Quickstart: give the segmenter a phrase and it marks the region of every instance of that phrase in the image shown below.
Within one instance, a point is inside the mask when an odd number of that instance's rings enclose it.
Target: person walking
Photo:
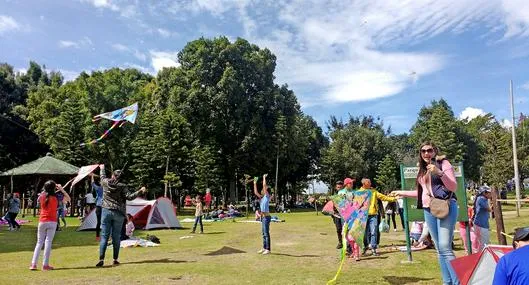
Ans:
[[[13,196],[8,199],[8,211],[6,217],[10,227],[9,228],[10,231],[16,231],[20,229],[20,225],[17,223],[16,218],[20,210],[20,204],[19,193],[14,193]]]
[[[336,229],[337,236],[338,240],[338,243],[336,247],[337,249],[341,249],[343,246],[342,240],[342,236],[343,222],[341,217],[336,209],[334,209],[334,214],[331,216]],[[338,180],[335,184],[335,188],[337,193],[338,193],[342,190],[343,186],[343,182]]]
[[[58,205],[58,201],[56,192],[60,192],[65,197],[69,199],[69,195],[64,190],[62,186],[49,179],[44,185],[42,194],[38,198],[40,206],[40,211],[37,235],[37,242],[34,251],[32,260],[29,269],[32,270],[37,270],[37,266],[39,255],[43,245],[44,245],[43,265],[42,270],[53,270],[54,268],[49,264],[52,246],[52,244],[56,230],[57,225]]]
[[[385,211],[386,213],[386,221],[388,225],[392,225],[390,223],[390,219],[392,220],[393,224],[394,231],[397,231],[396,222],[396,215],[397,209],[398,207],[397,202],[388,202],[388,205],[387,203]]]
[[[444,284],[455,285],[461,284],[455,272],[450,263],[455,257],[452,247],[455,223],[457,219],[458,211],[457,203],[455,193],[457,189],[457,183],[452,165],[444,156],[440,156],[438,148],[432,143],[427,141],[420,145],[418,162],[419,168],[416,184],[417,190],[407,191],[393,191],[392,194],[401,197],[413,197],[417,198],[417,209],[423,209],[425,222],[427,224],[438,255],[438,259]],[[438,217],[433,215],[430,208],[430,204],[433,198],[445,200],[449,202],[448,213],[445,217]]]
[[[102,219],[102,228],[99,251],[99,261],[96,265],[96,267],[102,267],[104,264],[105,254],[109,237],[112,236],[113,256],[113,265],[119,265],[120,264],[118,260],[119,256],[122,227],[126,216],[126,200],[132,200],[140,194],[144,193],[147,191],[145,187],[141,187],[138,191],[131,193],[128,190],[125,184],[120,183],[120,179],[122,175],[122,170],[115,170],[112,174],[111,178],[106,178],[105,168],[104,164],[100,164],[100,172],[101,184],[103,188]]]

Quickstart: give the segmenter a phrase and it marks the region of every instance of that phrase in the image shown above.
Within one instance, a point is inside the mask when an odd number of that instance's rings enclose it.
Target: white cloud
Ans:
[[[151,50],[150,52],[151,58],[151,64],[155,71],[158,72],[165,67],[176,67],[180,65],[177,58],[178,52],[173,52],[155,51]]]
[[[146,61],[147,57],[147,55],[133,48],[129,48],[128,46],[122,44],[116,43],[111,45],[114,50],[125,53],[129,53],[131,54],[139,60],[142,61]]]
[[[297,91],[303,106],[341,102],[369,100],[391,96],[402,93],[415,84],[421,84],[421,79],[441,70],[450,63],[450,56],[427,50],[420,50],[419,44],[442,34],[458,34],[468,31],[478,31],[490,38],[495,37],[505,38],[529,36],[529,0],[467,0],[463,1],[443,0],[402,1],[366,0],[346,1],[340,0],[318,1],[295,0],[283,2],[215,0],[194,0],[196,1],[164,2],[156,7],[163,9],[176,17],[205,12],[220,19],[231,17],[238,18],[247,39],[251,42],[270,49],[277,57],[277,77],[280,82],[289,84]],[[299,92],[299,88],[315,95],[311,97]],[[407,52],[394,52],[406,47]]]
[[[86,37],[83,38],[77,41],[65,40],[61,40],[58,42],[58,46],[61,48],[81,48],[94,45],[90,38]]]
[[[487,114],[484,110],[477,108],[470,107],[466,107],[461,113],[459,116],[460,121],[461,120],[468,119],[466,120],[471,120],[479,116],[482,116]]]
[[[503,119],[500,123],[502,127],[510,129],[512,126],[512,121],[511,121],[507,119]]]
[[[97,8],[106,8],[110,9],[114,11],[118,11],[119,9],[119,7],[115,4],[113,4],[111,0],[81,0],[81,2],[89,3],[96,7]]]
[[[171,32],[165,29],[159,28],[158,27],[157,31],[161,36],[166,38],[171,36]]]
[[[519,87],[525,90],[529,90],[529,81],[527,82],[526,82]]]
[[[16,30],[20,28],[20,26],[15,20],[15,19],[9,16],[4,15],[0,15],[0,34],[2,34],[6,32]]]
[[[81,73],[78,71],[74,71],[70,70],[60,69],[60,73],[63,75],[64,79],[65,82],[72,81],[76,79],[79,75]]]

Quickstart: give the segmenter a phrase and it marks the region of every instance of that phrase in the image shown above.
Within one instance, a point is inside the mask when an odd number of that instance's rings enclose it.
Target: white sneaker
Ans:
[[[394,232],[398,231],[396,230],[398,229],[394,229]]]
[[[271,253],[269,250],[264,250],[262,253],[262,255],[267,255]]]
[[[265,249],[261,249],[256,253],[261,254],[265,251]]]

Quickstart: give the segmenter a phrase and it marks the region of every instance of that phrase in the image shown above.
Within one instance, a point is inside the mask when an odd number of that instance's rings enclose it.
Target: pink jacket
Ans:
[[[445,159],[442,162],[442,169],[443,175],[441,179],[446,189],[456,193],[457,187],[457,183],[454,172],[453,168],[449,161]],[[432,191],[430,175],[426,175],[418,179],[419,184],[423,187],[422,200],[423,208],[429,208],[430,201],[430,197],[428,194]],[[405,197],[410,197],[417,198],[418,192],[417,190],[413,190],[409,191],[394,191],[399,195]]]

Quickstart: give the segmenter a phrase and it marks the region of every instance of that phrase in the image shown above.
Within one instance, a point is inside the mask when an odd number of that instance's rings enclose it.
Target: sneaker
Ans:
[[[269,250],[264,250],[262,253],[262,255],[267,255],[271,253]]]
[[[202,234],[205,232],[201,231],[198,233]]]
[[[48,265],[44,265],[42,269],[44,271],[52,270],[55,268],[53,267]]]
[[[373,249],[372,252],[372,256],[380,256],[380,254],[375,250],[377,249]]]
[[[265,251],[265,249],[261,249],[256,253],[261,254]]]
[[[114,260],[113,262],[113,266],[117,266],[121,264],[120,263],[118,260]]]
[[[103,259],[102,261],[101,259],[96,265],[96,267],[103,267],[104,263]]]
[[[33,270],[33,271],[37,270],[37,265],[35,264],[31,264],[31,267],[30,265],[29,270]]]
[[[394,229],[394,232],[398,231],[396,230],[398,229]]]
[[[364,256],[367,254],[367,248],[364,248],[361,255]]]
[[[195,234],[195,231],[192,231],[189,233],[194,234]]]
[[[338,243],[338,246],[337,244],[336,249],[341,249],[343,247],[342,243]]]

